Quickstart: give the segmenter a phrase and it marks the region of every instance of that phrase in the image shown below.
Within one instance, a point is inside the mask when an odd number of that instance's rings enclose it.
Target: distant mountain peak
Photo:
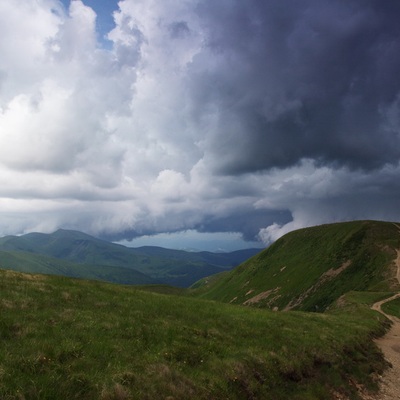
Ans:
[[[48,235],[52,236],[56,236],[75,237],[86,237],[95,239],[94,237],[81,231],[71,230],[61,228],[50,234]]]

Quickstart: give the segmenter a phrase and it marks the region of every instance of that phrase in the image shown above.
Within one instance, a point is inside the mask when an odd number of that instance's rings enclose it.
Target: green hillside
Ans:
[[[400,298],[398,298],[394,300],[387,303],[382,306],[382,310],[388,314],[392,315],[400,319]]]
[[[323,311],[342,295],[350,291],[387,291],[400,288],[393,272],[396,250],[400,248],[400,226],[393,223],[372,221],[357,221],[326,225],[298,230],[287,234],[272,245],[234,270],[209,279],[205,279],[195,285],[195,294],[202,298],[266,308],[284,310],[291,309],[309,311]]]
[[[381,315],[369,309],[369,303],[381,298],[383,294],[370,294],[366,297],[348,296],[346,309],[337,309],[330,314],[294,312],[279,313],[190,298],[145,292],[131,287],[42,275],[30,275],[0,270],[0,399],[31,400],[78,399],[82,400],[161,399],[267,399],[282,400],[331,399],[341,397],[357,398],[356,384],[371,389],[377,389],[373,377],[386,366],[371,338],[383,333],[386,326]]]
[[[62,275],[62,276],[93,280],[100,280],[115,283],[124,284],[147,285],[157,283],[157,281],[135,270],[126,268],[100,265],[83,264],[79,264],[56,258],[37,254],[28,253],[20,251],[0,251],[0,268],[5,269],[28,273],[39,274]]]
[[[400,248],[400,229],[398,224],[372,221],[358,221],[303,229],[288,234],[232,271],[227,271],[202,280],[190,291],[163,285],[127,286],[48,275],[34,275],[0,269],[0,399],[19,400],[81,399],[86,400],[164,399],[299,400],[361,399],[361,393],[377,391],[379,377],[388,366],[373,340],[388,329],[390,323],[383,315],[371,309],[372,304],[400,290],[395,259]],[[89,263],[75,264],[68,260],[20,251],[30,245],[33,251],[47,244],[53,252],[64,249],[56,236],[55,244],[35,234],[20,241],[3,237],[3,245],[20,246],[18,251],[2,251],[0,260],[7,269],[13,264],[30,271],[35,265],[46,273],[58,268],[62,274],[89,268]],[[66,248],[71,254],[81,246],[97,246],[90,239],[68,232],[75,244]],[[400,299],[384,304],[385,311],[398,316]],[[106,266],[103,273],[109,273],[111,266]]]
[[[107,266],[115,268],[108,273],[122,283],[129,283],[144,284],[143,277],[139,273],[144,274],[149,282],[157,282],[182,287],[187,287],[203,277],[217,273],[235,267],[259,251],[258,249],[250,249],[227,253],[217,253],[201,252],[197,253],[165,249],[157,247],[130,248],[103,240],[98,239],[81,232],[60,229],[52,234],[32,233],[21,236],[7,236],[0,239],[0,250],[25,253],[24,257],[28,258],[28,253],[44,255],[74,263],[88,265],[80,271],[89,270],[93,266],[101,266],[104,273]],[[131,280],[136,272],[141,279],[136,282]],[[29,272],[43,272],[35,269]],[[91,275],[81,276],[91,279]],[[127,268],[133,271],[131,273],[127,272]],[[117,277],[118,271],[122,274]],[[126,273],[128,278],[124,281]]]

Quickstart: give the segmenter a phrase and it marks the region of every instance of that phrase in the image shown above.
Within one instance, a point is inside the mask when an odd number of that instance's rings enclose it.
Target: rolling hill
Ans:
[[[19,257],[24,258],[24,272],[41,273],[52,273],[91,279],[107,280],[111,282],[132,284],[161,283],[182,287],[187,287],[203,277],[233,268],[261,250],[250,249],[227,253],[218,253],[202,252],[196,253],[152,247],[131,248],[95,238],[82,232],[61,229],[51,234],[31,233],[21,236],[7,236],[0,239],[0,251],[8,252],[8,259],[17,257],[16,253],[21,253]],[[12,269],[21,270],[21,264],[10,262],[6,266]],[[57,264],[56,259],[69,262],[69,268],[65,262]],[[34,257],[38,255],[44,256],[42,258]],[[46,261],[45,256],[52,258]],[[32,254],[32,260],[28,259]]]
[[[133,269],[119,267],[75,263],[65,260],[38,254],[27,253],[22,251],[0,251],[0,268],[5,269],[28,273],[56,275],[92,280],[98,280],[121,284],[147,285],[161,283]]]
[[[197,295],[203,298],[232,303],[279,310],[323,311],[333,304],[339,297],[350,291],[388,291],[399,288],[394,273],[394,260],[396,256],[396,249],[400,249],[400,224],[374,221],[356,221],[325,225],[297,230],[285,235],[268,248],[253,257],[232,271],[202,280],[193,286]]]
[[[373,337],[383,333],[385,327],[384,318],[357,301],[349,308],[335,314],[291,312],[279,313],[178,296],[164,295],[142,291],[134,287],[45,275],[34,275],[0,270],[0,399],[79,399],[84,400],[221,399],[240,400],[244,399],[305,400],[318,399],[357,398],[357,387],[361,386],[376,390],[376,382],[370,372],[382,373],[386,363],[372,342]],[[368,302],[381,298],[382,294],[369,296]]]
[[[400,290],[395,261],[400,245],[400,229],[398,224],[373,221],[356,221],[315,227],[291,232],[234,269],[197,282],[191,290],[184,292],[164,286],[128,286],[46,275],[36,275],[0,270],[0,398],[15,399],[155,399],[254,399],[295,400],[362,399],[364,394],[377,391],[379,378],[388,365],[373,340],[388,329],[390,323],[383,315],[371,309],[372,305]],[[49,256],[33,253],[38,250],[50,252],[56,262],[65,262],[65,269],[72,268],[66,258],[88,257],[81,249],[101,247],[103,253],[91,250],[103,264],[107,254],[114,264],[118,253],[107,253],[102,243],[75,232],[59,232],[54,235],[1,239],[0,245],[10,248],[4,253],[20,258],[19,263],[48,260]],[[399,300],[384,305],[397,316]],[[148,257],[153,249],[145,248],[135,257]],[[66,248],[59,239],[67,236],[73,241]],[[89,258],[82,258],[79,268],[87,268]],[[62,254],[65,260],[53,256]],[[178,252],[176,258],[186,256]],[[31,253],[25,252],[31,245]]]

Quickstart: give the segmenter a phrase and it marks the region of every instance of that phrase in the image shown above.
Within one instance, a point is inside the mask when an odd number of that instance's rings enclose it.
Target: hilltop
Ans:
[[[153,247],[132,248],[102,240],[81,232],[61,229],[51,234],[31,233],[21,236],[7,236],[0,239],[0,267],[25,272],[52,274],[83,278],[104,280],[115,283],[132,284],[166,284],[181,287],[187,287],[203,277],[231,269],[261,250],[259,249],[249,249],[236,251],[228,253],[190,252]]]
[[[396,258],[396,249],[400,249],[400,224],[375,221],[354,221],[350,222],[324,225],[297,230],[289,233],[278,240],[268,248],[248,260],[232,271],[210,278],[205,279],[194,285],[196,295],[203,298],[244,305],[280,310],[324,311],[343,295],[351,291],[368,291],[373,292],[399,290],[399,285],[396,279],[394,259]]]

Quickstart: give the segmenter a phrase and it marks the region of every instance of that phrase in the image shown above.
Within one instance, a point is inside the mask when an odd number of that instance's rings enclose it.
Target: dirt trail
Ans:
[[[393,316],[387,314],[382,311],[381,306],[385,303],[400,297],[400,292],[391,297],[376,303],[372,306],[373,309],[380,312],[393,322],[393,324],[389,332],[382,337],[376,340],[376,343],[383,353],[387,361],[391,363],[392,367],[386,370],[382,377],[380,393],[376,396],[369,396],[364,399],[367,400],[400,400],[400,320]],[[396,277],[400,284],[400,250],[397,250],[397,260],[396,258],[397,272]]]

